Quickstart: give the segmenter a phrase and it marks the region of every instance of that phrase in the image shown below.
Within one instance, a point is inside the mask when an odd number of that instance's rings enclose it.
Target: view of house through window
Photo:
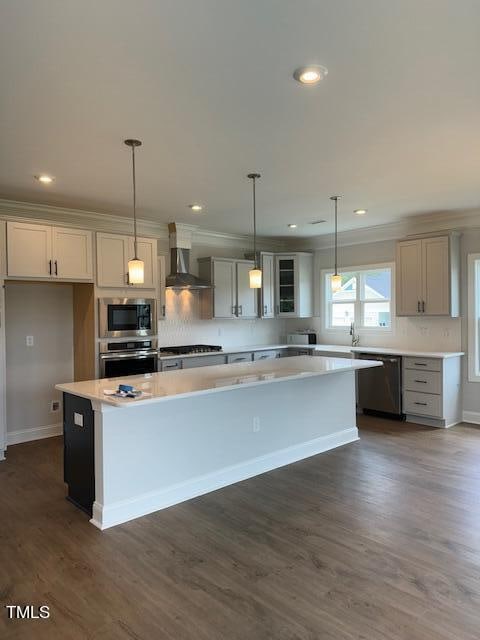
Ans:
[[[391,324],[392,267],[382,265],[382,267],[350,270],[339,272],[342,278],[342,285],[339,291],[332,293],[330,280],[333,272],[325,273],[325,280],[326,324],[328,328],[336,328],[349,327],[353,321],[358,328],[389,329]]]

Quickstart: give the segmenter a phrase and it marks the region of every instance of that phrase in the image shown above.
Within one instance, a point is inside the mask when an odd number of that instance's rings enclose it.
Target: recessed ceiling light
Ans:
[[[297,224],[291,223],[289,225],[288,223],[288,227],[292,229],[293,229],[297,228]]]
[[[198,204],[191,204],[189,205],[188,205],[191,210],[195,212],[199,212],[202,211],[203,207],[202,205]]]
[[[354,210],[354,213],[358,215],[363,215],[367,213],[367,210],[365,209],[358,209]]]
[[[54,180],[54,178],[46,174],[42,174],[34,176],[36,180],[42,183],[43,184],[51,184]]]
[[[326,67],[319,65],[310,65],[308,66],[301,67],[295,70],[293,76],[299,83],[307,85],[312,85],[316,84],[322,80],[328,73],[328,71]]]

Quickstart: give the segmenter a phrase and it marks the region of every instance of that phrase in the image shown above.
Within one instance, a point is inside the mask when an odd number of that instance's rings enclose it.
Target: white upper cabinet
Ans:
[[[9,221],[7,225],[7,272],[9,277],[38,278],[80,280],[93,280],[92,243],[92,232],[85,230]]]
[[[276,300],[277,316],[282,317],[289,317],[296,318],[313,316],[313,255],[309,253],[297,252],[298,253],[280,254],[275,254],[276,288]]]
[[[397,316],[414,316],[418,315],[445,316],[458,317],[459,311],[459,236],[437,236],[397,242],[396,281]]]
[[[237,302],[237,317],[253,319],[258,316],[257,306],[258,296],[258,290],[250,288],[249,281],[249,273],[252,268],[253,270],[254,263],[250,261],[236,261],[236,268]]]
[[[211,265],[212,269],[212,278],[208,278],[213,282],[215,289],[213,292],[213,317],[218,318],[232,318],[236,316],[235,263],[231,261],[213,260]]]
[[[92,232],[85,230],[53,227],[53,243],[54,269],[55,275],[60,278],[93,280],[92,237]]]
[[[259,315],[263,318],[275,318],[275,268],[274,253],[261,253],[260,255],[260,267],[262,271],[262,287],[260,291],[260,304]]]
[[[257,300],[257,290],[249,288],[249,272],[253,267],[253,262],[249,260],[241,260],[217,258],[199,258],[199,271],[202,278],[212,283],[212,289],[203,291],[201,299],[202,314],[203,318],[231,319],[236,318],[247,319],[256,318],[258,313]]]
[[[134,237],[116,234],[104,233],[97,233],[97,283],[98,287],[121,288],[127,287],[145,289],[154,289],[156,282],[157,254],[157,243],[155,239],[149,238],[138,238],[137,245],[138,258],[144,261],[144,284],[130,285],[128,281],[128,261],[134,257]]]
[[[407,316],[416,315],[421,313],[422,288],[422,246],[421,241],[417,240],[399,242],[397,246],[396,271],[396,292],[397,314]]]

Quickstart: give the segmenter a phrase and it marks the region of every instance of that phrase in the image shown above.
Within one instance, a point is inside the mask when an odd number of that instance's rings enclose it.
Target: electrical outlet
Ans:
[[[33,347],[34,345],[34,337],[32,336],[26,336],[26,346],[29,347]]]
[[[82,427],[84,426],[84,422],[83,418],[84,418],[83,414],[76,412],[74,412],[74,424],[77,426]]]
[[[443,333],[444,337],[450,337],[450,329],[448,328],[444,328]]]
[[[52,400],[50,403],[50,411],[53,413],[58,412],[60,409],[60,402],[57,400]]]
[[[260,418],[257,416],[256,415],[253,419],[253,432],[255,433],[260,431]]]

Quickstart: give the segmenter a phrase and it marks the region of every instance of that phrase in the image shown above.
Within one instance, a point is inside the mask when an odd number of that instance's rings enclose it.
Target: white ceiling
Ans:
[[[2,136],[0,151],[0,193],[1,197],[130,215],[130,155],[122,139],[137,136],[145,142],[137,154],[138,214],[146,219],[186,222],[225,232],[251,231],[251,187],[245,173],[257,169],[262,175],[257,192],[259,234],[311,236],[332,231],[331,194],[341,193],[339,229],[381,224],[420,213],[477,208],[480,204],[480,2],[476,0],[105,0],[59,1],[18,0],[0,3],[0,120]],[[291,78],[295,67],[314,62],[328,66],[329,75],[318,87],[302,87]],[[57,176],[54,185],[45,188],[31,177],[42,171]],[[205,213],[193,215],[186,205],[198,201],[205,204]],[[360,218],[351,212],[358,207],[368,208],[368,215]],[[310,221],[325,217],[328,223],[311,227]],[[290,221],[300,225],[294,233],[286,228]]]

